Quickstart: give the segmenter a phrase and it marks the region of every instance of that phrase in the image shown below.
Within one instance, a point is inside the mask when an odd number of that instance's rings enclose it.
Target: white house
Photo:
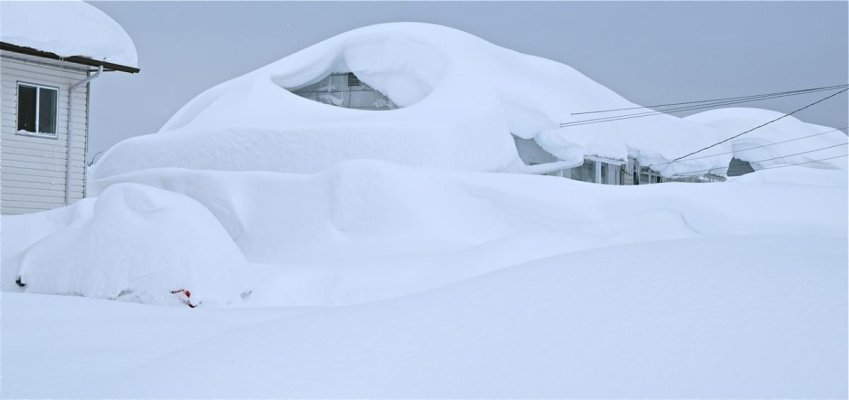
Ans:
[[[106,71],[139,72],[135,48],[127,33],[112,19],[94,7],[81,2],[2,2],[0,6],[2,17],[0,36],[0,75],[2,128],[0,134],[0,213],[15,214],[46,210],[66,205],[85,197],[90,95],[90,82]]]

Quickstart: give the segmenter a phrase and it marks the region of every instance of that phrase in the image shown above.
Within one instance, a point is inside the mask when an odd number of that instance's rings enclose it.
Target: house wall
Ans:
[[[65,205],[66,166],[68,142],[68,90],[72,84],[86,78],[86,69],[65,65],[58,61],[36,59],[3,51],[0,55],[0,136],[0,214],[17,214],[51,209]],[[53,138],[25,136],[17,133],[17,82],[33,83],[58,88],[57,127],[57,136]],[[71,146],[70,189],[70,202],[83,198],[85,194],[85,162],[87,142],[88,86],[84,85],[74,91],[73,109],[71,111],[71,133],[74,137]]]

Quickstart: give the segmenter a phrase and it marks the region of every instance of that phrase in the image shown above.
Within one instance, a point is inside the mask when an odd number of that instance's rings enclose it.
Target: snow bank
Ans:
[[[753,131],[731,141],[733,156],[750,163],[755,170],[789,164],[801,164],[799,167],[823,169],[847,169],[847,157],[832,158],[848,154],[847,135],[841,131],[831,127],[807,123],[790,116]],[[694,122],[714,127],[722,131],[726,137],[730,137],[780,117],[785,114],[769,110],[750,108],[725,108],[695,114],[684,118]],[[712,149],[704,152],[704,155],[715,154],[721,150]]]
[[[79,56],[126,66],[138,67],[136,49],[130,37],[118,23],[97,8],[80,1],[0,1],[0,40],[7,43],[53,53],[63,57]]]
[[[847,240],[813,235],[758,235],[727,237],[706,237],[608,247],[536,261],[417,295],[353,307],[313,308],[267,308],[250,310],[164,309],[81,299],[3,294],[2,395],[7,398],[668,398],[846,398],[847,378]]]
[[[97,197],[79,201],[74,206],[41,214],[3,217],[4,290],[15,290],[13,277],[20,277],[28,293],[68,294],[146,303],[179,304],[179,297],[171,294],[171,290],[190,289],[192,304],[203,302],[212,305],[233,303],[245,291],[244,276],[245,260],[238,248],[209,212],[193,200],[181,195],[141,185],[119,184],[111,186]],[[55,225],[45,230],[39,230],[40,238],[15,228],[26,226],[48,226],[46,219],[55,219],[59,215],[67,224],[58,230]],[[22,250],[15,241],[32,243]],[[13,244],[6,246],[6,237],[12,237]],[[25,239],[15,239],[20,233]]]
[[[211,88],[185,105],[156,134],[133,138],[116,145],[106,153],[93,171],[95,177],[104,177],[146,168],[167,167],[226,170],[260,170],[303,173],[321,171],[347,159],[378,159],[413,165],[468,171],[499,171],[515,169],[518,157],[511,133],[523,138],[536,138],[539,145],[571,164],[589,155],[625,159],[629,154],[647,164],[670,159],[722,138],[714,129],[667,115],[557,130],[559,123],[582,119],[570,113],[597,109],[633,107],[632,103],[566,65],[502,48],[472,35],[451,28],[421,23],[392,23],[366,27],[343,33],[240,77]],[[386,111],[346,109],[323,104],[296,95],[289,91],[310,85],[332,73],[352,72],[370,86],[380,91],[402,108]],[[726,166],[731,158],[721,156],[675,164],[679,170]]]

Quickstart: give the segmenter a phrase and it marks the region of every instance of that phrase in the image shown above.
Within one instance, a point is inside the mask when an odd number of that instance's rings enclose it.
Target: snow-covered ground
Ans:
[[[2,396],[7,397],[774,397],[846,397],[847,371],[847,197],[845,172],[799,168],[770,169],[716,184],[669,184],[627,187],[603,186],[544,176],[438,171],[375,161],[343,163],[324,173],[308,176],[261,172],[150,171],[128,176],[75,208],[3,219]],[[185,285],[199,294],[227,294],[191,310],[173,298],[168,308],[125,301],[164,302],[163,285],[134,285],[132,267],[177,258],[190,264],[160,269],[163,284]],[[82,290],[94,297],[130,286],[142,297],[123,296],[121,301],[24,293],[12,283],[19,264],[30,287],[49,287],[48,292]],[[51,281],[42,286],[36,280],[56,275],[60,265],[70,274],[103,274],[114,287],[88,288],[85,278]],[[213,224],[195,231],[207,246],[183,245],[180,214]],[[153,242],[167,257],[131,248]],[[244,287],[216,285],[221,282],[247,282],[251,295],[240,299]],[[245,257],[219,266],[233,247]],[[56,246],[64,261],[36,249]],[[107,230],[111,215],[127,225]],[[207,260],[207,274],[192,260]],[[64,233],[71,224],[78,234]]]
[[[705,237],[616,246],[571,253],[519,265],[431,291],[358,306],[242,309],[165,308],[70,297],[3,294],[3,395],[7,397],[162,397],[166,398],[351,397],[672,397],[841,398],[846,396],[847,313],[846,300],[846,239],[811,235],[757,235]]]

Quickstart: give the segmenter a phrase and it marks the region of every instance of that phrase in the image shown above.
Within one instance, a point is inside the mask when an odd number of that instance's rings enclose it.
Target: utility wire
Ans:
[[[721,98],[671,103],[623,108],[599,110],[571,113],[571,115],[576,115],[633,110],[651,108],[657,108],[693,104],[713,102],[729,100],[736,100],[752,98],[769,97],[776,95],[795,93],[806,93],[824,90],[839,89],[849,87],[846,83],[839,85],[835,85],[822,87],[802,89],[752,95]]]
[[[786,167],[802,165],[807,164],[824,161],[845,157],[849,156],[849,154],[840,155],[826,158],[806,161],[797,163],[782,164],[776,166],[760,168],[756,171],[771,169],[782,168]],[[686,175],[680,174],[676,174],[675,177],[686,177]],[[756,160],[752,162],[757,162]]]
[[[728,154],[739,153],[755,149],[767,147],[779,144],[791,142],[809,138],[843,130],[849,128],[849,127],[843,127],[822,132],[814,134],[786,140],[775,142],[770,143],[763,145],[751,147],[742,150],[738,150],[713,154],[704,156],[690,158],[680,161],[686,161],[702,159],[720,155]],[[669,161],[665,162],[647,165],[647,167],[670,164],[677,161]]]
[[[766,159],[749,161],[747,162],[751,163],[756,163],[775,160],[799,155],[811,153],[841,146],[846,146],[846,143],[841,143],[839,144],[833,145],[812,150],[791,154],[787,154],[779,156]],[[716,169],[727,168],[725,167],[716,167],[702,170],[690,171],[676,174],[676,176],[685,176],[698,173],[705,172],[709,172]],[[820,161],[830,159],[830,158],[820,160]],[[802,162],[797,164],[803,164]]]
[[[634,113],[586,119],[562,123],[558,124],[560,128],[616,121],[665,114],[703,109],[750,102],[758,100],[764,100],[773,99],[811,93],[828,90],[834,90],[838,88],[847,88],[849,85],[841,85],[837,87],[826,89],[818,88],[802,92],[778,94],[774,95],[739,99],[730,99],[713,101],[709,103],[705,103],[690,105],[658,111],[654,110]]]
[[[678,161],[685,158],[709,149],[719,145],[763,127],[811,107],[847,91],[849,88],[845,88],[837,92],[788,113],[786,113],[776,118],[752,128],[702,148],[675,159],[672,162]]]
[[[814,160],[810,160],[805,162],[786,164],[779,165],[777,166],[767,167],[759,169],[760,170],[771,169],[782,168],[791,166],[807,164],[817,162],[840,158],[849,156],[849,154],[845,154],[837,156]]]

